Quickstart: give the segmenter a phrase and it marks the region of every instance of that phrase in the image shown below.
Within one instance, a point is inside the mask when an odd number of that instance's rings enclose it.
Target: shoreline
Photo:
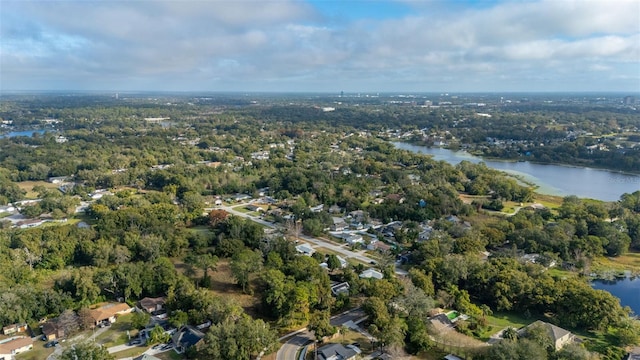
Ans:
[[[570,168],[590,169],[597,170],[602,170],[623,175],[638,176],[640,177],[640,172],[627,171],[598,166],[577,165],[559,162],[543,162],[527,159],[494,157],[476,154],[462,148],[456,150],[445,146],[431,146],[410,141],[390,141],[395,142],[406,143],[411,145],[420,146],[437,149],[445,149],[454,152],[461,152],[480,159],[490,161],[496,161],[508,163],[527,162],[532,164],[562,166]]]

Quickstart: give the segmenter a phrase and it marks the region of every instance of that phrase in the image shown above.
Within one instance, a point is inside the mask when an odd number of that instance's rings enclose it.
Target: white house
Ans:
[[[315,251],[310,245],[306,244],[301,244],[296,246],[296,250],[297,252],[307,256],[312,256]]]
[[[368,278],[383,279],[383,277],[384,277],[382,273],[374,269],[368,269],[364,271],[358,276],[361,278]]]
[[[344,238],[347,243],[351,245],[353,245],[359,243],[363,243],[364,241],[363,237],[361,235],[357,234],[346,234],[346,235]]]

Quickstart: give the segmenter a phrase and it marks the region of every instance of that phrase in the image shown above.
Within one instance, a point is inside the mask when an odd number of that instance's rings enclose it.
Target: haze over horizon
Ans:
[[[640,0],[607,1],[555,0],[531,1],[414,1],[410,0],[330,1],[319,0],[237,1],[25,1],[3,0],[0,4],[0,92],[29,90],[52,91],[66,90],[91,91],[334,92],[640,92]]]

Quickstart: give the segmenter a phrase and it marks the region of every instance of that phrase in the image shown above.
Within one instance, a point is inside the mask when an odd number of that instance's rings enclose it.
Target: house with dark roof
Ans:
[[[324,360],[351,360],[356,359],[358,352],[352,348],[345,347],[344,345],[332,343],[333,344],[328,344],[318,349],[318,355],[319,359]]]
[[[177,353],[182,353],[192,346],[197,346],[201,342],[205,335],[201,331],[194,327],[189,325],[181,327],[172,337],[172,341],[174,345],[174,348]]]
[[[447,331],[453,328],[453,326],[454,326],[452,322],[445,313],[440,313],[428,319],[429,322],[437,332]]]
[[[44,323],[41,327],[42,332],[44,341],[50,341],[62,338],[65,336],[64,329],[58,326],[57,317],[56,319],[52,319]]]
[[[157,312],[158,311],[162,310],[164,306],[166,301],[166,297],[159,297],[155,298],[145,297],[139,301],[139,304],[140,308],[149,313]]]

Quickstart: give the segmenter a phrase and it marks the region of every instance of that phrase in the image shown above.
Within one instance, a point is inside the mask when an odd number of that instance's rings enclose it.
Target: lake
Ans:
[[[8,138],[21,136],[32,137],[34,133],[43,134],[48,130],[40,129],[35,129],[33,130],[15,131],[4,134],[0,134],[0,138]]]
[[[607,201],[617,201],[623,193],[631,193],[640,190],[640,175],[627,174],[601,169],[534,163],[526,161],[522,162],[491,160],[486,160],[480,157],[474,156],[464,151],[454,151],[442,148],[432,148],[400,142],[392,142],[396,148],[424,154],[432,155],[435,160],[447,162],[454,165],[464,160],[476,163],[483,162],[489,167],[522,177],[525,181],[530,182],[538,186],[537,192],[545,194],[564,196],[573,195],[583,198],[589,198]]]
[[[632,279],[627,277],[627,278],[614,281],[598,280],[594,280],[591,284],[594,289],[603,290],[607,291],[621,300],[621,305],[630,307],[636,315],[640,315],[640,278],[636,278]]]

